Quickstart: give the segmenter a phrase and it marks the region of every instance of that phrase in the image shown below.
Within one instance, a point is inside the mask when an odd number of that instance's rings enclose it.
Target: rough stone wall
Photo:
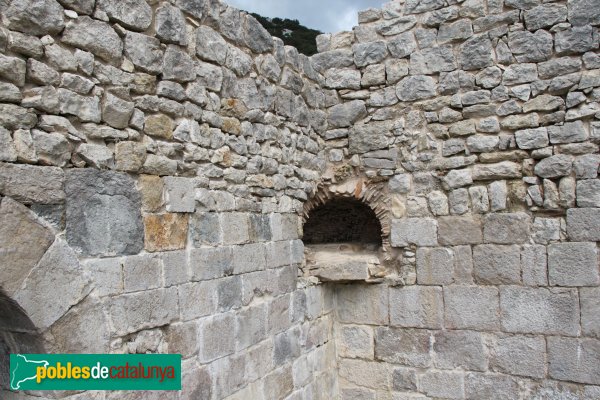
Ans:
[[[449,398],[466,399],[600,398],[600,278],[597,243],[600,239],[600,121],[599,1],[593,0],[543,3],[536,0],[397,1],[361,13],[354,31],[319,37],[320,53],[309,59],[269,36],[254,19],[216,0],[129,1],[105,0],[0,0],[0,195],[0,287],[23,308],[50,352],[175,352],[184,355],[183,393],[87,393],[74,398],[387,399]],[[379,283],[322,284],[303,267],[302,221],[310,210],[332,197],[354,197],[371,206],[381,223],[383,248],[382,267],[366,281]]]

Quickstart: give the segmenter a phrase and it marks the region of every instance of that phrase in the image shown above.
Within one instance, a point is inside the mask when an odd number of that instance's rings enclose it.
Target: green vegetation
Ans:
[[[308,28],[300,24],[298,20],[294,20],[277,18],[266,18],[255,13],[251,13],[271,35],[282,39],[286,45],[294,46],[299,52],[309,56],[317,53],[316,42],[316,37],[323,32]]]

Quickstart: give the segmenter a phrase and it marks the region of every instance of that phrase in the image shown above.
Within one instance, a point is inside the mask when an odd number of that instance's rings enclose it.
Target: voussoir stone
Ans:
[[[107,13],[109,17],[119,22],[124,26],[132,29],[142,31],[148,28],[152,21],[152,9],[145,0],[97,0],[97,7]]]
[[[62,41],[67,44],[86,50],[107,61],[113,63],[118,63],[121,58],[123,50],[123,42],[112,26],[104,22],[94,20],[87,16],[83,16],[67,24],[62,37]]]
[[[143,228],[141,212],[141,196],[135,188],[135,183],[127,174],[109,171],[101,171],[93,169],[74,169],[67,172],[65,189],[67,200],[66,225],[66,236],[70,245],[84,255],[95,256],[110,256],[132,254],[137,254],[143,247]]]

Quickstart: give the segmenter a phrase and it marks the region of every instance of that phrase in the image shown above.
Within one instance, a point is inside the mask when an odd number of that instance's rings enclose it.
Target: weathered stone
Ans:
[[[555,52],[560,55],[565,54],[571,54],[582,53],[598,47],[598,45],[594,42],[594,38],[593,28],[588,25],[584,26],[577,26],[557,32],[555,36]]]
[[[179,214],[169,213],[167,214],[149,214],[144,217],[145,245],[145,250],[151,252],[176,250],[185,248],[187,240],[188,224],[188,216],[184,214]]]
[[[557,286],[594,286],[600,284],[600,275],[598,265],[598,253],[595,243],[557,243],[548,246],[548,273],[550,285]]]
[[[406,32],[398,35],[393,37],[394,38],[387,42],[387,46],[392,57],[397,58],[403,58],[410,55],[416,48],[416,43],[413,32]]]
[[[443,323],[443,304],[441,288],[437,287],[419,286],[408,286],[401,288],[390,288],[390,322],[391,326],[422,328],[438,329],[442,327]]]
[[[25,309],[29,310],[29,316],[39,329],[44,329],[50,326],[68,311],[70,307],[78,303],[89,293],[90,289],[74,252],[61,240],[57,240],[48,250],[24,281],[21,289],[16,293],[15,298]],[[60,293],[61,301],[55,301],[56,293]]]
[[[549,145],[548,133],[546,127],[531,129],[520,130],[515,132],[515,136],[517,144],[521,149],[536,149],[543,148]]]
[[[165,4],[157,9],[155,19],[156,36],[164,42],[183,45],[187,44],[185,18],[181,10],[169,4]]]
[[[542,4],[525,12],[525,22],[528,30],[533,31],[543,28],[547,28],[566,20],[566,8],[564,5],[554,4]]]
[[[376,32],[384,36],[394,36],[409,30],[415,26],[416,22],[416,18],[413,16],[405,16],[381,22],[377,27]]]
[[[406,218],[408,219],[392,220],[391,241],[392,246],[397,247],[405,247],[410,244],[414,244],[418,246],[433,246],[437,245],[437,221],[429,218]]]
[[[410,76],[401,80],[396,87],[397,95],[400,100],[405,102],[420,100],[435,96],[436,92],[436,85],[434,79],[428,76],[418,75],[416,76]]]
[[[549,376],[555,379],[571,381],[596,385],[600,384],[600,371],[597,361],[600,357],[600,341],[593,339],[583,339],[559,337],[548,337],[548,370]]]
[[[419,248],[416,255],[417,263],[417,280],[418,284],[429,285],[445,285],[453,283],[454,277],[454,254],[449,248]]]
[[[444,288],[445,319],[447,328],[460,329],[495,330],[499,328],[499,317],[500,313],[499,304],[498,289],[494,287],[470,286],[448,286]],[[478,301],[472,301],[475,297]]]
[[[164,55],[163,66],[163,79],[168,79],[183,82],[193,81],[196,77],[195,64],[190,56],[178,46],[168,45]]]
[[[576,241],[600,241],[600,209],[594,208],[579,208],[577,209],[569,209],[567,212],[567,231],[571,240]]]
[[[573,161],[573,157],[568,155],[559,154],[544,159],[537,163],[534,170],[535,174],[543,178],[555,178],[569,175],[572,170]]]
[[[329,115],[328,118],[329,126],[332,128],[338,128],[351,126],[367,115],[366,107],[364,102],[360,100],[354,100],[349,102],[333,106],[328,111]]]
[[[411,75],[424,74],[432,74],[436,72],[447,71],[451,71],[456,69],[456,63],[451,44],[442,46],[436,47],[413,52],[410,57],[410,71]]]
[[[492,49],[492,44],[487,35],[477,35],[465,41],[460,48],[459,62],[463,70],[475,70],[487,67],[493,64]]]
[[[478,164],[473,167],[473,180],[490,180],[494,179],[517,178],[521,178],[521,167],[519,164],[509,161],[504,161],[493,164]]]
[[[73,10],[80,14],[90,15],[94,12],[95,0],[60,0],[59,2],[65,7]]]
[[[463,373],[439,371],[427,371],[422,377],[420,383],[421,390],[431,398],[459,398],[463,397],[464,387],[464,378]]]
[[[484,239],[486,243],[508,244],[519,243],[524,243],[528,241],[530,236],[530,232],[531,220],[530,216],[524,213],[519,213],[501,214],[489,214],[486,218],[484,226]]]
[[[558,335],[576,335],[579,329],[579,301],[576,289],[567,289],[527,288],[515,286],[505,286],[500,288],[500,303],[502,314],[502,326],[507,332]]]
[[[361,85],[361,78],[360,71],[353,69],[332,69],[325,72],[326,83],[326,87],[334,89],[360,89]]]
[[[129,126],[129,122],[134,110],[134,103],[126,101],[109,93],[107,93],[104,99],[102,110],[102,116],[104,121],[111,126],[118,129],[122,129]]]
[[[116,32],[109,24],[83,16],[72,22],[66,27],[63,33],[62,40],[65,43],[89,51],[95,55],[107,61],[115,64],[119,62],[121,58],[123,50],[123,45],[122,41]]]
[[[509,48],[519,63],[547,61],[552,55],[553,41],[552,34],[543,30],[539,30],[534,33],[526,31],[518,31],[509,33],[508,40]]]
[[[417,367],[427,367],[431,365],[431,355],[430,357],[431,340],[429,332],[425,330],[417,329],[403,329],[384,327],[378,327],[375,331],[375,359],[391,363],[400,364]]]
[[[145,0],[97,0],[96,4],[99,9],[107,13],[110,18],[116,20],[124,26],[135,30],[142,31],[146,30],[151,25],[153,13],[151,8]]]
[[[438,42],[441,43],[457,40],[462,40],[467,39],[473,35],[473,31],[471,21],[468,19],[460,19],[452,23],[441,24],[439,28],[438,37]]]
[[[585,141],[588,137],[587,133],[582,122],[583,121],[576,121],[574,122],[567,122],[563,125],[552,126],[548,127],[548,131],[551,143],[554,144],[567,143],[580,142]]]
[[[94,96],[82,96],[69,90],[61,88],[57,90],[60,104],[60,113],[63,114],[74,115],[85,122],[95,122],[97,123],[101,121],[101,111],[99,98]]]
[[[373,359],[374,355],[374,337],[373,330],[367,326],[356,326],[351,325],[347,326],[343,326],[339,333],[339,345],[338,350],[341,356],[347,358],[354,358]]]
[[[581,313],[581,320],[583,333],[588,336],[600,338],[600,319],[597,311],[600,306],[600,288],[581,288],[580,291]]]
[[[536,64],[528,63],[522,64],[515,64],[511,65],[504,71],[503,76],[502,83],[505,85],[515,85],[525,83],[532,82],[538,79],[538,73]]]
[[[163,114],[156,115],[151,115],[145,118],[144,132],[151,136],[154,136],[160,138],[169,139],[173,139],[173,120],[167,116]]]
[[[597,25],[600,23],[600,15],[599,8],[600,4],[595,0],[568,0],[568,18],[570,23],[575,26],[588,25],[588,24]]]
[[[65,189],[67,197],[67,220],[66,236],[70,245],[85,255],[101,255],[106,256],[137,253],[143,248],[143,227],[141,215],[141,198],[135,187],[133,180],[124,174],[113,172],[107,172],[90,169],[72,170],[67,174]]]
[[[53,242],[55,237],[47,228],[40,223],[33,212],[10,198],[4,197],[0,206],[0,213],[3,223],[0,227],[0,259],[4,267],[0,271],[0,280],[2,287],[9,295],[13,295],[21,287],[23,282]]]
[[[496,338],[493,347],[493,356],[490,362],[490,367],[499,372],[515,375],[519,375],[534,378],[543,378],[545,375],[545,352],[546,346],[543,337],[528,337],[527,336],[501,336]]]
[[[127,32],[124,43],[124,52],[125,54],[135,66],[150,74],[158,74],[162,72],[163,56],[163,52],[160,46],[160,41],[157,39],[143,34],[132,32]]]
[[[146,148],[143,144],[131,141],[123,141],[117,143],[115,147],[115,166],[117,170],[129,172],[139,172],[144,164],[146,157]]]
[[[518,246],[479,245],[475,247],[473,253],[475,282],[479,284],[489,284],[493,285],[508,284],[519,284],[521,280],[521,269],[520,252]]]
[[[596,179],[588,179],[584,180],[579,180],[577,183],[577,205],[580,207],[600,207],[600,180]]]
[[[8,80],[16,85],[20,87],[24,86],[25,82],[26,72],[26,65],[25,61],[19,58],[15,57],[8,57],[0,53],[0,76]]]
[[[540,95],[526,102],[523,106],[523,112],[527,113],[533,111],[552,111],[564,107],[565,104],[563,99],[561,97],[549,95]]]
[[[407,14],[414,14],[421,13],[438,9],[444,7],[444,2],[441,0],[427,0],[423,1],[417,0],[409,0],[405,3],[404,12]]]
[[[483,339],[481,334],[477,332],[463,331],[440,331],[434,335],[435,341],[433,347],[436,357],[436,367],[444,369],[452,369],[461,367],[471,371],[485,371],[487,367],[487,358],[485,354]]]
[[[442,217],[438,219],[438,234],[440,245],[458,245],[477,244],[482,243],[483,239],[481,223],[478,219],[471,217],[447,216],[449,217]]]
[[[386,43],[383,41],[377,41],[375,42],[361,43],[353,45],[352,49],[354,54],[354,60],[355,64],[359,67],[363,67],[371,64],[375,64],[381,62],[388,54]]]
[[[58,34],[65,27],[64,20],[63,9],[57,1],[51,0],[16,0],[3,5],[2,20],[5,25],[10,29],[28,34],[40,36],[51,34]]]
[[[373,122],[369,124],[360,124],[354,125],[353,129],[350,130],[349,137],[349,150],[350,154],[362,154],[370,151],[384,149],[389,145],[389,139],[384,135],[386,124],[384,123],[379,123]]]
[[[387,324],[389,320],[388,313],[388,288],[384,285],[368,285],[356,284],[351,286],[347,285],[339,286],[337,290],[337,306],[336,310],[339,320],[344,323],[365,324],[376,324],[378,325]]]

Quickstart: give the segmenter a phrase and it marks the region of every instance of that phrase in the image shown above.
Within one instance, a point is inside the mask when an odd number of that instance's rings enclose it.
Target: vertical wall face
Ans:
[[[378,398],[600,398],[600,279],[597,243],[600,239],[600,154],[600,72],[598,0],[545,3],[538,1],[395,1],[360,14],[360,25],[350,32],[319,37],[320,53],[309,59],[269,36],[253,18],[215,0],[131,1],[122,9],[120,1],[0,0],[0,288],[21,306],[51,352],[170,352],[183,354],[184,392],[164,396],[189,399]],[[359,199],[374,211],[382,227],[382,264],[361,280],[380,283],[320,284],[302,270],[301,213],[329,196]],[[122,393],[97,393],[95,399],[122,399]]]
[[[406,0],[390,2],[381,10],[369,10],[359,14],[360,25],[350,32],[319,37],[320,53],[312,58],[317,70],[325,75],[324,89],[342,100],[328,107],[328,130],[322,134],[329,163],[325,179],[337,187],[343,187],[345,168],[360,166],[367,185],[389,180],[382,192],[389,208],[391,252],[395,267],[387,276],[389,283],[336,286],[336,334],[341,398],[430,398],[474,399],[563,398],[593,399],[600,396],[599,286],[598,245],[600,238],[600,181],[598,177],[600,133],[600,106],[599,3],[571,0],[567,2],[477,1],[455,2]]]

